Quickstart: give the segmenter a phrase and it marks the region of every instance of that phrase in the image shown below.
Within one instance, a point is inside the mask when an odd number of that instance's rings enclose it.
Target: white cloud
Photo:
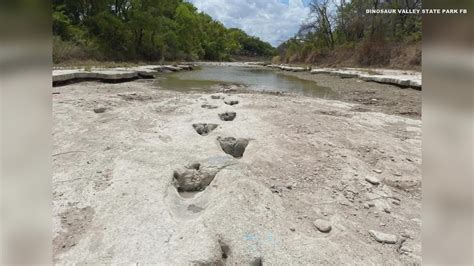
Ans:
[[[291,0],[287,1],[283,0],[190,0],[199,10],[205,12],[215,19],[222,22],[227,27],[234,27],[239,28],[251,35],[259,37],[275,46],[293,36],[298,30],[299,26],[307,16],[308,12],[308,8],[304,6],[302,0]]]

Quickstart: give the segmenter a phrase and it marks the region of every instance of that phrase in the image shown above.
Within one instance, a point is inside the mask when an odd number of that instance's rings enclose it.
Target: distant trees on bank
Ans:
[[[227,29],[219,22],[214,20],[209,16],[200,12],[190,3],[180,0],[53,0],[53,62],[58,63],[70,60],[108,60],[123,61],[140,60],[149,61],[182,60],[230,60],[235,56],[270,56],[275,55],[275,48],[256,37],[250,36],[239,29]]]
[[[396,13],[392,14],[380,14],[366,11],[381,9],[412,9],[421,8],[421,0],[310,0],[310,14],[308,20],[301,26],[297,35],[278,46],[279,56],[274,60],[282,62],[291,62],[322,63],[338,65],[342,62],[349,65],[389,65],[395,59],[400,61],[407,60],[408,62],[396,62],[396,65],[404,64],[417,66],[421,64],[421,16]]]

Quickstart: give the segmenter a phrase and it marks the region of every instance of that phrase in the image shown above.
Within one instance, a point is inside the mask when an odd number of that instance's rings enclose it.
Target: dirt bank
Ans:
[[[417,119],[421,119],[422,92],[420,91],[408,88],[401,88],[397,86],[364,81],[359,79],[351,78],[341,78],[325,74],[313,74],[306,72],[294,72],[280,71],[282,74],[295,76],[302,79],[315,81],[318,85],[328,87],[339,93],[340,100],[357,104],[353,109],[361,112],[368,111],[381,112],[387,114],[399,115]]]
[[[386,43],[370,42],[362,43],[354,47],[336,47],[329,51],[305,51],[305,53],[298,53],[289,57],[282,54],[275,59],[283,60],[284,63],[317,65],[320,67],[360,67],[383,68],[400,69],[421,71],[421,55],[422,41],[408,43]]]
[[[107,84],[88,82],[54,88],[53,100],[54,136],[53,166],[54,258],[57,263],[151,263],[174,264],[204,263],[225,264],[280,265],[421,263],[421,120],[375,112],[360,112],[360,105],[293,95],[274,95],[254,93],[183,93],[156,89],[152,80],[138,80],[129,83]],[[322,77],[322,86],[334,85],[341,93],[343,84],[359,89],[369,86],[366,91],[380,91],[386,85],[361,86],[354,80],[331,81]],[[390,111],[382,105],[362,105],[373,110]]]

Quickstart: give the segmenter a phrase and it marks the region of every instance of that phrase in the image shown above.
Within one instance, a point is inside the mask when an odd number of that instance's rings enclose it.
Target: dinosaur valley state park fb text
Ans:
[[[366,9],[366,14],[405,14],[410,15],[410,14],[414,15],[421,14],[468,14],[468,10],[466,9]]]

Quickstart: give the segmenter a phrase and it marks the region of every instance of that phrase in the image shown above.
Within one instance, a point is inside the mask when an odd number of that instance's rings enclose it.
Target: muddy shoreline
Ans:
[[[341,78],[326,74],[312,74],[308,72],[295,72],[279,71],[281,74],[294,76],[301,79],[315,81],[318,85],[330,88],[339,94],[339,100],[357,104],[353,110],[362,112],[367,111],[396,115],[417,119],[421,119],[422,101],[422,92],[411,88],[403,88],[393,85],[384,84],[362,80],[354,78]]]

